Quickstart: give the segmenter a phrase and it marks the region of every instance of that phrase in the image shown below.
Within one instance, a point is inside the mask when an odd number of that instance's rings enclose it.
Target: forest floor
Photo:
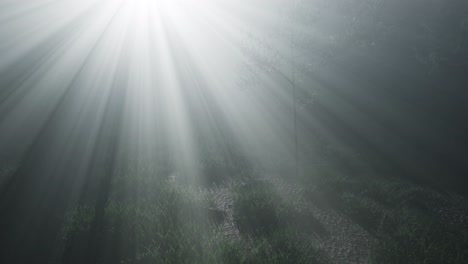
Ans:
[[[309,177],[293,180],[283,177],[245,175],[234,178],[228,177],[223,181],[207,186],[194,186],[185,184],[175,176],[164,179],[135,174],[114,178],[111,199],[106,206],[100,240],[96,245],[100,250],[99,263],[338,263],[468,263],[468,200],[461,196],[397,179],[341,175]],[[97,239],[92,234],[96,216],[93,204],[81,205],[67,214],[62,234],[64,258],[60,262],[79,263],[80,256],[85,256],[89,239]]]
[[[272,179],[265,178],[261,180],[266,184],[270,183],[278,194],[291,206],[296,209],[296,213],[303,216],[302,226],[298,226],[302,231],[308,225],[312,232],[310,242],[325,255],[325,262],[336,263],[417,263],[429,260],[433,261],[437,259],[436,255],[431,256],[426,250],[437,250],[437,245],[446,239],[451,240],[453,248],[448,247],[444,249],[439,258],[444,263],[462,263],[466,258],[467,251],[456,252],[457,243],[466,247],[466,239],[451,237],[450,233],[442,234],[451,230],[456,234],[460,227],[465,233],[468,226],[468,204],[465,198],[455,195],[442,194],[433,190],[395,180],[386,182],[358,183],[348,179],[334,179],[319,187],[312,188],[299,184],[294,184],[278,178]],[[236,194],[232,187],[216,186],[210,189],[216,203],[216,208],[224,212],[226,216],[223,226],[226,235],[242,239],[242,233],[238,230],[233,210],[233,201],[232,196]],[[418,243],[418,239],[426,248],[415,248],[422,252],[415,252],[411,261],[406,246],[411,246],[410,241]],[[387,236],[396,235],[391,232],[403,232],[393,242],[395,247],[383,248]],[[430,233],[429,227],[442,229],[438,235]],[[416,237],[412,232],[419,232],[427,237]],[[391,221],[399,221],[401,226],[387,223]],[[425,220],[412,219],[418,215]],[[382,195],[372,200],[372,195]],[[414,225],[409,228],[403,225]],[[345,189],[348,182],[349,190]],[[429,226],[423,226],[428,221]],[[458,260],[456,254],[461,254]],[[386,260],[381,258],[391,258]]]

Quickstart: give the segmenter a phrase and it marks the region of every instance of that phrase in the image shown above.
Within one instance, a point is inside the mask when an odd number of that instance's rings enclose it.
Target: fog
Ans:
[[[364,177],[364,182],[394,179],[465,199],[467,193],[468,153],[468,126],[466,122],[468,91],[468,3],[462,0],[393,0],[259,0],[245,1],[223,0],[96,0],[73,1],[29,0],[22,1],[2,0],[0,6],[0,251],[8,263],[125,263],[108,252],[123,251],[95,245],[119,239],[96,238],[99,229],[105,230],[107,209],[119,187],[113,185],[124,175],[145,175],[156,182],[123,183],[124,194],[115,197],[144,197],[142,190],[168,181],[192,190],[212,190],[252,179],[284,182],[306,189],[315,188],[322,177]],[[91,249],[73,250],[69,248],[87,248],[59,240],[68,213],[85,205],[92,208],[95,215],[88,240]],[[160,263],[141,260],[136,252],[126,263]],[[349,263],[342,260],[325,250],[332,263]],[[224,223],[238,226],[242,237],[241,223],[227,219]],[[173,259],[163,263],[187,263]],[[295,263],[284,260],[275,263]]]

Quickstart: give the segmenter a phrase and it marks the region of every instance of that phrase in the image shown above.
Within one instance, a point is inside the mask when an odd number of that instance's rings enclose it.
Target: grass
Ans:
[[[253,237],[233,238],[225,235],[221,227],[225,217],[221,211],[216,209],[213,202],[204,191],[172,184],[168,181],[154,185],[151,191],[147,186],[151,181],[145,177],[133,176],[133,179],[125,178],[126,188],[116,188],[105,210],[105,224],[100,233],[102,243],[97,245],[100,249],[99,263],[275,263],[317,263],[322,257],[307,239],[302,239],[295,229],[286,228],[285,217],[288,209],[286,205],[278,206],[277,197],[273,196],[271,187],[266,184],[246,185],[236,188],[234,207],[236,223],[243,234],[252,233]],[[93,205],[83,205],[70,212],[67,216],[63,229],[63,239],[67,245],[65,259],[72,264],[87,261],[83,257],[89,249],[86,245],[93,236],[93,224],[95,220],[95,210]],[[129,182],[136,183],[140,181],[145,182],[144,188],[138,184],[140,191],[138,198],[126,199],[120,195],[137,186]],[[122,178],[113,184],[122,184]],[[111,252],[119,252],[118,256]]]
[[[93,229],[96,219],[94,203],[81,205],[67,214],[62,234],[65,245],[63,263],[84,263],[89,250],[89,242],[98,238],[98,263],[297,263],[329,263],[328,256],[317,247],[317,241],[328,236],[328,231],[311,211],[301,209],[284,196],[270,180],[247,176],[228,187],[233,204],[227,208],[218,208],[213,195],[207,188],[192,187],[146,173],[132,173],[115,177],[110,197],[104,211],[104,224],[99,230]],[[370,263],[466,263],[468,258],[468,229],[464,226],[456,226],[441,219],[432,209],[453,204],[453,200],[450,196],[425,187],[394,179],[374,179],[345,176],[319,178],[314,182],[304,186],[304,198],[309,203],[325,210],[335,210],[372,234],[378,241],[371,246]],[[239,236],[226,234],[226,224],[231,221],[239,232]]]
[[[234,188],[234,199],[233,214],[235,223],[241,234],[257,236],[267,236],[284,229],[298,230],[309,235],[319,235],[326,232],[320,223],[316,220],[311,212],[306,210],[298,210],[296,206],[279,195],[272,183],[264,180],[259,180],[252,179]]]
[[[380,234],[378,244],[373,248],[372,255],[372,263],[457,263],[466,263],[468,260],[468,230],[465,228],[460,228],[445,224],[436,218],[427,214],[426,212],[407,208],[393,211],[386,221],[387,229]]]
[[[207,234],[211,234],[211,228],[216,226],[216,219],[210,219],[209,209],[202,204],[199,199],[188,199],[187,194],[166,183],[155,188],[150,192],[143,191],[141,196],[136,200],[130,199],[126,201],[121,198],[116,201],[110,200],[105,209],[105,226],[99,230],[104,238],[100,246],[104,252],[106,247],[116,247],[121,254],[118,261],[130,263],[175,263],[184,263],[184,260],[192,260],[196,263],[206,263],[210,256],[205,255],[204,243],[210,244]],[[72,248],[79,248],[74,255],[68,259],[77,259],[87,251],[85,244],[87,240],[92,237],[92,227],[94,220],[94,206],[82,206],[70,214],[63,229],[64,237],[70,248],[68,252],[73,252]],[[100,258],[103,263],[111,263],[116,260],[103,254]]]
[[[286,224],[284,218],[288,213],[289,208],[276,196],[272,185],[261,181],[251,181],[236,187],[234,198],[234,209],[233,207],[234,220],[240,232],[244,234],[260,235],[267,235],[285,227]]]
[[[339,211],[370,232],[376,237],[378,242],[372,246],[370,263],[390,263],[394,264],[403,263],[468,263],[468,229],[466,225],[456,225],[446,221],[436,213],[436,209],[449,207],[456,203],[449,194],[436,191],[428,187],[416,185],[399,179],[354,178],[344,177],[332,177],[320,179],[317,184],[306,191],[306,197],[322,208],[326,207]]]

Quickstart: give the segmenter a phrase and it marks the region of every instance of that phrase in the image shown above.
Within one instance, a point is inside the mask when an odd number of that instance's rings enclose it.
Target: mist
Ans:
[[[392,0],[267,0],[94,0],[74,1],[28,0],[22,1],[4,0],[0,2],[0,263],[464,263],[468,257],[468,201],[466,197],[468,188],[468,124],[468,3],[462,0]]]

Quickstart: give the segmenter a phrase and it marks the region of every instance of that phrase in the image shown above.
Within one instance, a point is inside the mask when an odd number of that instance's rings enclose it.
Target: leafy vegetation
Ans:
[[[316,263],[329,263],[327,254],[317,246],[321,236],[328,237],[326,223],[322,223],[309,211],[300,209],[286,199],[272,182],[266,179],[245,178],[228,187],[232,200],[231,209],[220,209],[209,189],[199,189],[167,181],[155,181],[149,176],[124,177],[114,182],[115,191],[105,210],[105,225],[99,232],[100,249],[99,263]],[[370,263],[465,263],[468,256],[468,228],[443,220],[433,209],[453,204],[453,198],[426,187],[419,186],[399,180],[376,180],[340,177],[322,179],[314,186],[308,186],[304,194],[310,202],[326,210],[336,210],[355,223],[370,232],[377,240],[371,247]],[[87,245],[91,239],[98,239],[93,234],[96,215],[93,205],[83,205],[68,213],[63,227],[62,238],[66,242],[65,259],[72,263],[78,263],[89,249]],[[122,199],[122,193],[117,191],[124,180],[127,192],[133,187],[141,191],[135,198]],[[226,227],[231,220],[240,235],[228,235]]]
[[[100,263],[113,263],[117,260],[121,263],[266,263],[316,263],[323,258],[317,249],[294,229],[286,228],[278,223],[285,221],[287,207],[274,205],[277,201],[267,186],[256,185],[238,187],[234,209],[236,222],[241,232],[250,232],[261,237],[230,238],[223,234],[220,223],[224,220],[217,214],[210,214],[213,205],[203,192],[180,186],[175,186],[167,182],[152,190],[151,194],[143,192],[142,197],[135,202],[109,202],[105,209],[105,227],[98,232],[109,239],[102,239],[102,244],[97,246],[104,249],[113,247],[120,252],[118,257],[111,253],[99,255]],[[63,239],[67,242],[66,258],[72,262],[82,259],[88,249],[86,244],[92,236],[95,214],[92,206],[81,206],[69,213],[63,228]]]

